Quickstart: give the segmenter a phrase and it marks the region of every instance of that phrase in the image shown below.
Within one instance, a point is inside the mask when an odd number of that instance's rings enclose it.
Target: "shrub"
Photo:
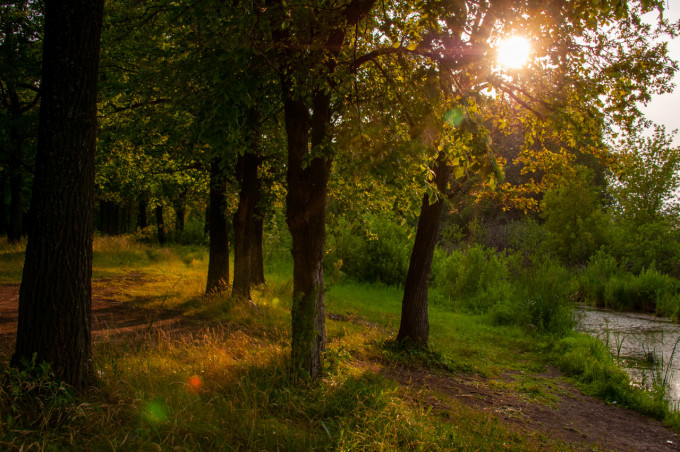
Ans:
[[[579,294],[579,298],[583,300],[591,303],[598,307],[605,307],[605,292],[607,284],[611,278],[621,273],[616,259],[608,254],[601,248],[590,258],[586,267],[580,274],[578,278]]]
[[[351,227],[343,218],[338,221],[337,229],[329,242],[331,249],[331,254],[327,260],[327,265],[331,265],[342,259],[342,271],[349,276],[361,281],[380,282],[393,285],[402,285],[405,280],[408,267],[412,242],[409,237],[409,231],[407,225],[402,225],[391,219],[379,216],[369,216],[363,226]]]
[[[608,281],[605,290],[605,306],[611,308],[619,310],[628,310],[654,312],[667,315],[667,312],[659,312],[659,308],[670,311],[671,316],[678,309],[673,307],[678,287],[677,281],[670,277],[662,274],[652,268],[641,272],[638,276],[628,273],[614,277]]]
[[[437,257],[439,261],[433,272],[433,286],[457,305],[468,311],[479,312],[485,312],[510,288],[507,280],[508,272],[502,258],[492,250],[488,250],[479,245],[475,245],[464,251],[453,251],[447,256],[440,252]]]
[[[491,322],[496,325],[504,325],[513,324],[521,326],[537,333],[561,335],[570,331],[573,325],[572,306],[569,298],[571,278],[569,272],[556,262],[545,261],[535,266],[527,268],[503,298],[495,305],[491,309],[489,314]]]

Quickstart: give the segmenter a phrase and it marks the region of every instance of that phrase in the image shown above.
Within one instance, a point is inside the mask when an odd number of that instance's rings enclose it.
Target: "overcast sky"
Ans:
[[[665,125],[668,133],[674,129],[680,130],[680,74],[676,73],[674,80],[676,86],[673,93],[662,95],[653,96],[652,100],[643,110],[648,118],[656,123]],[[680,0],[667,0],[668,9],[665,16],[674,21],[680,20]],[[676,38],[669,43],[669,49],[671,57],[676,60],[680,60],[680,38]],[[680,135],[676,135],[674,142],[675,145],[680,145]]]

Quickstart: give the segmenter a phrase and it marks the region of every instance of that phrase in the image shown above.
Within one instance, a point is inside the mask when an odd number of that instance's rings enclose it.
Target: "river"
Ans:
[[[613,356],[619,360],[619,364],[630,374],[632,383],[650,385],[656,379],[666,379],[669,385],[672,403],[676,405],[680,404],[680,333],[680,325],[673,323],[668,319],[653,316],[648,314],[619,312],[597,309],[587,306],[580,306],[576,311],[576,330],[598,337],[607,344]]]

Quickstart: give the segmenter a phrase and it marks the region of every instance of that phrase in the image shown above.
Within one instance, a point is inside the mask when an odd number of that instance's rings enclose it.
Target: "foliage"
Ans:
[[[610,255],[601,247],[596,253],[589,258],[587,265],[578,275],[578,279],[579,289],[578,298],[583,299],[587,302],[591,303],[598,307],[604,307],[606,286],[611,278],[621,273],[618,263],[614,257]]]
[[[451,300],[453,305],[472,312],[486,312],[490,306],[494,304],[509,290],[508,277],[508,271],[502,257],[492,250],[485,249],[479,245],[474,245],[462,251],[453,251],[447,255],[440,251],[436,257],[436,261],[433,265],[433,287]]]
[[[613,309],[622,310],[650,312],[656,312],[663,315],[671,314],[677,316],[680,306],[676,305],[672,312],[663,312],[662,305],[666,309],[671,305],[675,304],[680,300],[677,296],[678,286],[678,281],[651,268],[643,270],[638,276],[628,273],[614,277],[609,280],[605,288],[605,306]],[[670,301],[675,299],[676,303]]]
[[[663,126],[656,126],[652,137],[644,137],[636,135],[626,137],[619,150],[617,162],[610,187],[610,191],[614,201],[617,215],[636,226],[656,223],[665,218],[670,219],[675,222],[680,211],[680,200],[677,196],[680,188],[680,147],[672,147],[673,134],[667,135]]]
[[[569,297],[571,285],[571,276],[567,270],[556,262],[545,260],[527,269],[515,280],[510,292],[490,310],[489,316],[493,324],[498,325],[514,324],[538,333],[561,336],[570,331],[573,325],[573,307]]]
[[[587,392],[614,403],[631,408],[646,415],[662,419],[677,427],[679,421],[677,413],[672,412],[662,392],[654,391],[650,393],[633,388],[625,371],[618,367],[616,361],[610,354],[605,344],[595,338],[582,334],[572,334],[556,342],[550,351],[553,361],[561,371],[577,380]]]
[[[326,260],[328,266],[341,260],[342,264],[342,271],[349,276],[360,281],[371,281],[394,285],[401,285],[405,279],[409,260],[409,252],[412,241],[409,236],[410,232],[408,227],[397,222],[388,216],[368,215],[357,225],[350,225],[344,219],[340,219],[328,242],[332,251]]]
[[[612,240],[611,253],[616,256],[624,268],[633,273],[639,273],[645,268],[653,267],[666,274],[680,278],[680,231],[671,219],[663,218],[647,223],[637,224],[632,221],[622,220],[615,223],[612,229]]]
[[[546,192],[542,205],[543,214],[545,218],[545,227],[548,232],[547,242],[549,249],[555,253],[565,264],[571,265],[584,264],[593,253],[609,241],[609,221],[602,210],[600,196],[592,183],[592,174],[584,168],[577,168],[572,177],[564,181],[557,187]]]
[[[35,363],[35,355],[31,362],[24,362],[21,369],[10,367],[3,363],[0,367],[0,411],[3,415],[0,430],[0,438],[4,437],[5,442],[13,429],[34,429],[38,431],[44,431],[58,428],[83,415],[82,410],[77,405],[73,391],[64,383],[57,380],[48,363]]]

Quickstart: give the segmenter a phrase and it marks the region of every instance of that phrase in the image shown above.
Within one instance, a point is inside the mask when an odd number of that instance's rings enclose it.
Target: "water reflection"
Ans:
[[[617,312],[597,309],[587,306],[580,306],[576,313],[576,330],[598,337],[607,344],[613,356],[618,358],[621,366],[628,371],[634,383],[651,385],[654,371],[660,371],[660,378],[668,378],[671,396],[674,403],[680,402],[680,344],[674,352],[680,338],[680,325],[671,322],[670,320],[646,314]]]

